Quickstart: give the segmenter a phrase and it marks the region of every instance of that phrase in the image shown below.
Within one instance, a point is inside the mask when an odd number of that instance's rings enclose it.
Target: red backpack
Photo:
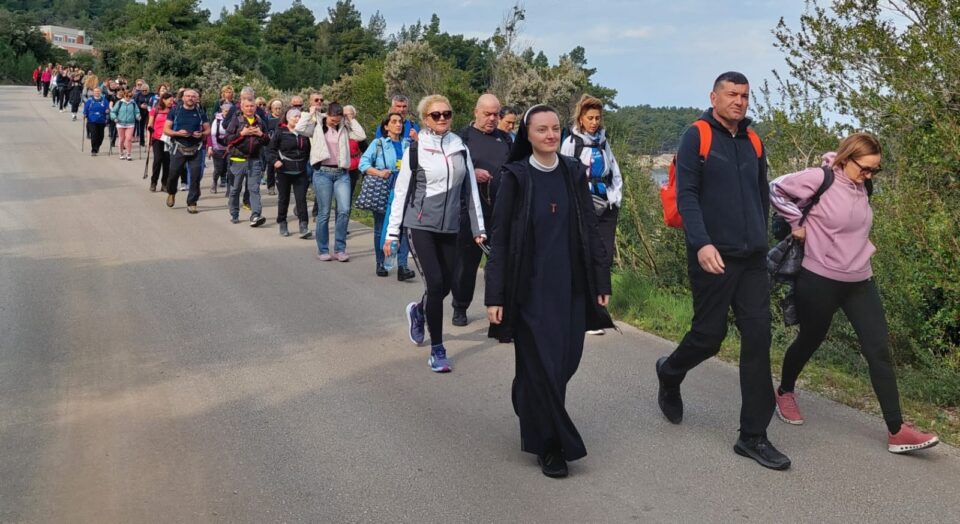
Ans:
[[[677,207],[676,194],[676,155],[674,155],[669,168],[667,184],[660,187],[660,197],[664,211],[664,221],[667,226],[674,228],[683,228],[682,218]],[[707,121],[698,118],[692,125],[698,128],[700,137],[699,154],[702,167],[709,154],[712,142],[712,128]],[[759,159],[763,154],[763,148],[761,140],[754,130],[747,127],[747,134]]]

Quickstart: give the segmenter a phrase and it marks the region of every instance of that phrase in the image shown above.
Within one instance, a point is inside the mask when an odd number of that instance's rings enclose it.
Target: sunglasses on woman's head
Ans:
[[[441,116],[445,120],[449,120],[453,117],[453,113],[450,109],[442,112],[436,111],[428,113],[428,116],[432,119],[436,121],[441,119]]]

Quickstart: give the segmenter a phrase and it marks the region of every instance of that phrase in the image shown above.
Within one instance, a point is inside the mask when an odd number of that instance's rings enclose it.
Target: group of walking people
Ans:
[[[444,300],[452,293],[451,324],[467,326],[480,263],[486,254],[484,302],[490,337],[514,344],[516,367],[512,388],[512,406],[519,419],[522,449],[535,455],[544,476],[565,477],[569,462],[586,456],[586,446],[565,406],[567,385],[580,364],[586,333],[601,335],[616,326],[607,310],[624,180],[605,133],[602,101],[588,94],[580,97],[568,128],[555,108],[540,104],[521,111],[504,107],[492,93],[478,97],[470,125],[454,131],[452,104],[443,95],[428,95],[417,103],[414,120],[408,117],[409,99],[394,95],[387,113],[369,140],[352,107],[324,101],[321,95],[266,102],[246,86],[235,103],[233,89],[225,86],[211,123],[194,88],[173,94],[165,84],[148,104],[147,129],[155,160],[149,189],[154,192],[160,175],[168,207],[175,207],[179,179],[188,180],[187,211],[196,214],[206,156],[214,162],[212,193],[226,184],[231,222],[239,223],[241,195],[248,192],[251,228],[265,224],[259,186],[269,174],[279,192],[277,218],[281,236],[290,236],[287,219],[292,191],[300,238],[316,237],[317,260],[348,262],[347,227],[353,202],[373,213],[375,275],[385,277],[394,267],[401,282],[417,275],[406,263],[410,253],[424,283],[422,294],[406,305],[407,335],[413,344],[430,346],[428,365],[433,372],[449,373],[454,365],[444,346]],[[902,453],[934,446],[939,439],[903,421],[890,353],[884,310],[870,267],[872,214],[866,186],[881,170],[881,146],[872,135],[850,134],[819,166],[768,181],[767,154],[748,117],[749,83],[743,74],[728,71],[717,78],[710,93],[711,108],[684,132],[676,158],[676,205],[683,222],[694,314],[690,329],[672,353],[656,360],[657,402],[667,421],[680,425],[685,414],[680,385],[699,364],[717,354],[726,335],[730,310],[740,333],[740,423],[734,451],[770,469],[787,470],[792,462],[770,442],[766,431],[774,414],[790,425],[804,424],[795,389],[801,370],[825,338],[835,312],[841,308],[856,331],[886,423],[888,451]],[[770,278],[766,267],[770,205],[789,223],[792,236],[806,247],[801,270],[796,282],[797,336],[786,352],[779,386],[774,388],[771,373]],[[96,87],[83,110],[89,122],[100,122],[103,113],[116,111],[119,121],[135,124],[139,113],[123,111],[131,92],[120,92],[119,103],[104,105]],[[309,231],[307,190],[313,184],[316,230]],[[335,204],[336,214],[331,247],[329,216]],[[823,189],[824,173],[831,173],[834,183]]]

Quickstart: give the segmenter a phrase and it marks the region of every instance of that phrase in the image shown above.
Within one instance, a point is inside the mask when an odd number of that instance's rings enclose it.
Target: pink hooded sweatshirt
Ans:
[[[806,230],[805,250],[802,268],[820,276],[841,282],[857,282],[869,279],[872,275],[870,259],[876,249],[869,239],[873,217],[865,187],[850,180],[839,167],[833,167],[834,181],[821,197],[818,204],[811,209],[803,226]],[[780,177],[770,183],[771,204],[795,230],[802,215],[801,209],[807,205],[824,180],[823,168],[809,168],[802,171]],[[832,165],[835,153],[823,154],[824,166]]]

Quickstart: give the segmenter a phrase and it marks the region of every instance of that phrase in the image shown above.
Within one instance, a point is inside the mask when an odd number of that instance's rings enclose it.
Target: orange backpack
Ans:
[[[669,167],[667,184],[660,187],[660,197],[664,211],[664,220],[667,226],[674,228],[683,228],[683,222],[677,206],[676,193],[676,179],[677,159],[675,154]],[[698,119],[692,125],[698,128],[700,137],[699,154],[702,167],[709,154],[712,141],[712,130],[710,125],[706,120]],[[762,141],[752,128],[747,128],[748,137],[754,148],[758,158],[762,158],[763,150]]]

